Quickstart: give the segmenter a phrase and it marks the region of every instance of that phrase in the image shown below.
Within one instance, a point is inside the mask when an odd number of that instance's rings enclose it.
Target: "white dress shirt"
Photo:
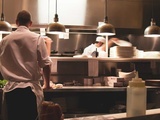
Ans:
[[[16,88],[24,88],[30,86],[35,94],[37,98],[37,107],[42,101],[44,96],[43,95],[43,91],[40,84],[41,72],[41,68],[45,66],[46,65],[50,65],[51,63],[50,57],[48,56],[45,43],[43,38],[40,35],[30,31],[27,27],[23,26],[19,26],[16,31],[12,32],[11,34],[4,37],[0,43],[0,70],[2,75],[8,82],[3,89],[5,93],[13,90]]]

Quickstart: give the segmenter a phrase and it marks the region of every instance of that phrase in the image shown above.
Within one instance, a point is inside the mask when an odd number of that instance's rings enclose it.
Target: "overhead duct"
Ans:
[[[70,28],[72,32],[83,32],[85,33],[87,29],[90,33],[94,33],[95,32],[98,25],[98,22],[103,22],[104,16],[105,0],[68,0],[70,1],[63,0],[59,0],[59,5],[62,7],[58,8],[59,19],[60,17],[59,22],[63,23],[66,26]],[[147,13],[151,11],[146,7],[150,5],[151,1],[152,0],[108,0],[108,6],[107,15],[109,16],[109,20],[111,24],[113,24],[116,29],[123,29],[123,31],[121,30],[120,32],[128,33],[129,32],[133,32],[132,29],[141,29],[146,28],[148,25],[148,21],[146,24],[146,20],[149,21],[150,17]],[[15,19],[18,12],[23,9],[30,11],[33,16],[32,21],[33,19],[33,27],[45,27],[50,23],[53,21],[55,6],[54,7],[55,0],[5,0],[4,12],[5,14],[5,20],[12,24],[15,24]],[[160,0],[156,0],[156,4],[155,7],[156,11],[159,11]],[[155,16],[157,16],[158,12],[154,12]],[[159,25],[160,23],[159,24],[157,20],[157,25]],[[126,29],[130,29],[132,30],[124,30]],[[118,34],[119,32],[120,31],[118,31],[116,30]],[[154,19],[159,19],[158,17]],[[143,34],[143,30],[142,30],[142,34]]]

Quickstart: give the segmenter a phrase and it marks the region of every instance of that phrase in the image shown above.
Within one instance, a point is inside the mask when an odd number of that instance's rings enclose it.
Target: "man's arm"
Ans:
[[[118,38],[110,38],[108,42],[108,46],[109,48],[114,44],[114,40],[115,42],[119,40]]]
[[[51,70],[50,65],[48,65],[43,68],[43,73],[42,77],[44,82],[43,87],[43,89],[51,89],[50,84],[50,78]]]

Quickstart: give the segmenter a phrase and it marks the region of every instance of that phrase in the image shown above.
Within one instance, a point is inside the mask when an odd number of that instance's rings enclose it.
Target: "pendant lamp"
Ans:
[[[103,22],[102,24],[98,26],[97,30],[97,34],[100,35],[106,35],[110,36],[115,35],[115,29],[113,25],[108,23],[108,17],[106,16],[104,20],[104,24]]]
[[[160,27],[157,26],[153,18],[151,20],[151,25],[146,28],[144,32],[144,36],[147,37],[160,37]]]
[[[107,15],[104,20],[104,23],[103,23],[97,27],[97,35],[105,35],[110,36],[115,35],[115,29],[113,25],[111,24],[109,24]],[[108,11],[107,10],[107,4],[106,2],[106,7],[105,11]],[[107,0],[106,1],[107,3]],[[106,12],[106,13],[107,13],[108,12]]]
[[[65,26],[59,23],[58,24],[59,17],[58,19],[57,8],[57,0],[56,1],[56,11],[54,21],[53,23],[50,23],[47,29],[47,33],[50,34],[60,34],[65,32]]]
[[[144,31],[144,37],[160,37],[160,27],[157,26],[155,20],[154,22],[153,13],[153,9],[154,3],[153,5],[153,0],[152,1],[152,17],[151,21],[150,26],[147,27]]]
[[[4,17],[3,8],[4,4],[4,0],[2,0],[2,11],[0,21],[0,33],[3,34],[9,34],[12,30],[12,28],[10,24],[6,21],[5,21]]]

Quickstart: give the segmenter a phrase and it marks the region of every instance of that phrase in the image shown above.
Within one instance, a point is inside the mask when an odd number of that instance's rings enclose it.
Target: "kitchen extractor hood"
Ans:
[[[78,25],[78,26],[82,25],[93,26],[93,25],[97,26],[98,22],[99,21],[103,20],[104,4],[104,0],[62,0],[58,0],[58,3],[60,7],[57,8],[57,11],[60,19],[58,21],[66,25]],[[55,0],[5,0],[5,9],[4,11],[6,15],[6,20],[11,23],[13,24],[15,23],[15,19],[18,12],[23,9],[28,10],[32,15],[33,24],[38,25],[36,24],[40,24],[42,25],[51,23],[53,20],[54,15],[55,11]]]
[[[96,31],[97,25],[98,27],[98,22],[103,22],[105,11],[104,12],[105,6],[105,0],[58,0],[60,8],[58,8],[59,22],[63,23],[63,24],[71,29],[71,31],[82,31],[87,32],[84,30],[88,30],[90,32]],[[130,31],[132,32],[132,29],[138,29],[146,28],[147,25],[148,27],[148,22],[150,18],[150,14],[146,14],[150,12],[148,8],[151,2],[151,0],[108,0],[108,6],[107,15],[109,16],[109,20],[111,24],[113,24],[116,29],[131,29]],[[15,19],[18,12],[23,9],[30,11],[32,15],[33,25],[33,27],[46,27],[49,23],[53,21],[54,14],[55,10],[55,5],[54,7],[55,0],[5,0],[5,5],[4,10],[5,16],[5,20],[12,24],[15,24]],[[156,0],[156,5],[155,10],[156,8],[158,12],[160,8],[158,6],[160,3],[158,0]],[[159,24],[157,20],[157,25]],[[154,13],[157,14],[159,13]]]

